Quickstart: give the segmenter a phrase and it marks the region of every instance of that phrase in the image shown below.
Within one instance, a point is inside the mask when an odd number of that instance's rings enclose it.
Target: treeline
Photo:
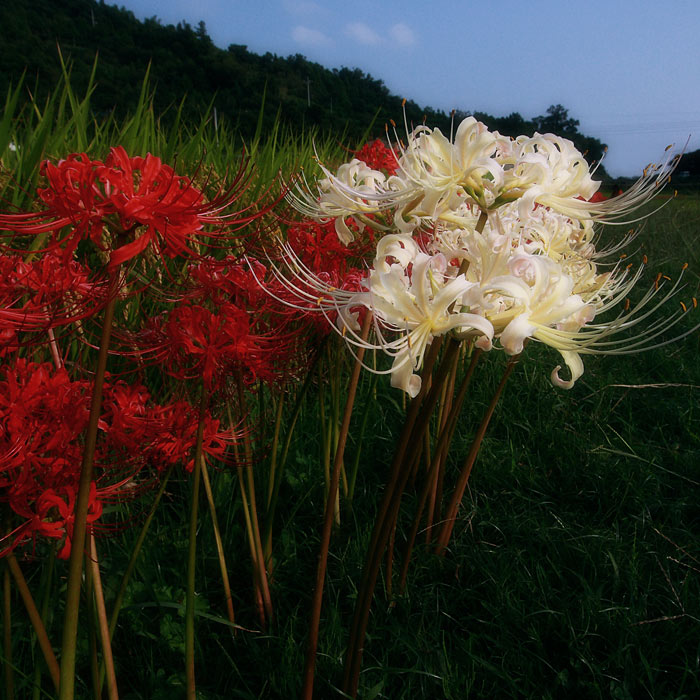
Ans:
[[[231,44],[226,50],[215,47],[202,21],[195,28],[185,22],[165,26],[155,17],[140,21],[128,10],[92,0],[17,0],[0,3],[0,89],[5,93],[11,84],[16,85],[24,73],[25,88],[40,101],[58,82],[62,73],[58,50],[71,67],[71,83],[79,93],[85,89],[97,54],[97,85],[90,104],[97,115],[112,113],[121,118],[135,106],[149,65],[155,108],[165,121],[173,116],[186,95],[182,117],[197,120],[209,109],[216,108],[217,118],[227,118],[245,140],[251,138],[257,127],[263,101],[262,124],[263,134],[278,120],[297,128],[314,127],[325,133],[333,132],[350,144],[365,136],[382,136],[386,122],[402,119],[402,98],[391,94],[383,82],[356,68],[328,69],[298,54],[284,58],[268,52],[262,56],[249,52],[244,45]],[[579,134],[577,120],[569,117],[566,108],[554,104],[545,114],[529,121],[516,112],[501,118],[479,112],[472,113],[490,127],[510,136],[552,131],[573,140],[591,162],[599,160],[606,146],[597,139]],[[440,110],[420,106],[410,99],[404,104],[409,125],[424,122],[448,134],[452,116]],[[463,119],[467,112],[456,112],[455,119]]]

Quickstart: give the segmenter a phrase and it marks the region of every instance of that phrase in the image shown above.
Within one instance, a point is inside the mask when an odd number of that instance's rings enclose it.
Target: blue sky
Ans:
[[[567,0],[480,0],[445,0],[433,3],[410,0],[354,0],[342,2],[317,0],[121,0],[118,4],[134,12],[139,19],[156,16],[166,25],[184,20],[195,26],[202,19],[215,44],[223,48],[233,43],[246,45],[250,51],[285,56],[298,53],[327,67],[356,67],[383,81],[392,93],[443,110],[481,111],[500,116],[516,111],[528,118],[545,113],[547,106],[561,102],[580,123],[580,130],[610,145],[605,164],[611,175],[638,175],[647,164],[660,158],[669,143],[681,148],[690,136],[689,150],[700,149],[700,3],[696,0],[590,0],[574,2]]]

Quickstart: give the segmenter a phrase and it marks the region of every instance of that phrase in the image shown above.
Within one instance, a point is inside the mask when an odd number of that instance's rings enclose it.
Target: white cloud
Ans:
[[[363,23],[356,22],[346,25],[345,32],[348,36],[359,43],[369,45],[375,45],[380,43],[381,39],[379,35],[369,26]]]
[[[317,30],[302,26],[295,26],[292,31],[292,38],[298,43],[307,46],[327,46],[333,43],[331,39],[322,32]]]
[[[390,35],[397,44],[404,46],[412,46],[416,40],[413,30],[405,24],[399,23],[392,26],[390,30]]]

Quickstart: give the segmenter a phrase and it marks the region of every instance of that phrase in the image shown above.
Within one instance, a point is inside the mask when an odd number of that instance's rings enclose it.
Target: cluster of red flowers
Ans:
[[[115,286],[90,270],[95,248],[113,270],[151,247],[161,259],[181,256],[189,260],[185,268],[158,273],[145,285],[122,279],[140,294],[155,290],[155,278],[169,285],[155,304],[156,313],[129,319],[130,330],[114,328],[115,354],[138,359],[140,369],[148,358],[158,363],[163,373],[180,380],[198,380],[211,395],[232,375],[246,381],[279,381],[293,375],[294,363],[304,362],[302,348],[314,335],[307,332],[316,319],[303,308],[292,310],[277,303],[288,292],[263,264],[253,259],[229,256],[216,260],[211,242],[222,248],[227,229],[237,232],[269,209],[257,202],[230,216],[225,211],[241,195],[248,174],[242,165],[231,187],[209,202],[190,179],[180,176],[155,156],[131,157],[119,146],[102,162],[82,153],[41,165],[46,185],[37,191],[37,211],[0,215],[0,231],[6,231],[4,253],[0,257],[0,356],[7,360],[0,373],[0,496],[21,521],[0,545],[0,553],[39,536],[61,541],[60,557],[68,557],[93,386],[79,365],[72,365],[63,334],[52,335],[58,327],[77,328],[87,344],[95,344],[89,322],[115,295]],[[203,454],[222,461],[233,436],[220,428],[218,421],[181,400],[159,406],[140,383],[109,378],[104,383],[88,515],[89,529],[98,528],[105,501],[135,496],[164,469],[179,463],[191,471],[199,421],[204,421]],[[374,248],[370,232],[357,231],[356,241],[347,247],[340,244],[332,224],[307,221],[288,225],[287,240],[302,265],[327,284],[350,291],[361,290],[365,255]],[[397,162],[389,149],[377,140],[357,153],[372,167],[393,172]],[[22,237],[38,237],[44,242],[32,241],[35,252],[29,255]],[[42,345],[51,343],[54,364],[47,364]],[[150,306],[140,301],[132,306],[139,311]],[[31,349],[37,362],[25,358]],[[329,332],[325,320],[317,327]]]
[[[64,261],[57,252],[49,251],[29,261],[18,255],[0,255],[0,358],[19,346],[19,334],[23,332],[44,331],[84,319],[98,311],[106,302],[106,286],[103,280],[92,278],[84,267],[74,260]]]
[[[44,206],[37,212],[0,215],[0,228],[22,235],[52,234],[47,248],[64,247],[64,260],[70,260],[81,240],[90,240],[101,250],[110,251],[109,265],[113,267],[132,259],[152,244],[162,255],[173,257],[179,255],[190,257],[199,253],[191,246],[207,224],[214,227],[203,235],[208,239],[222,237],[224,220],[230,226],[242,226],[260,216],[261,210],[254,211],[249,207],[237,214],[225,214],[226,209],[240,196],[246,177],[245,168],[240,169],[233,186],[222,192],[212,201],[208,201],[190,179],[177,175],[172,168],[151,154],[141,157],[129,157],[123,147],[112,148],[104,162],[91,159],[84,153],[71,155],[55,164],[47,161],[42,164],[41,172],[47,181],[47,186],[38,190],[38,197]]]
[[[4,551],[9,551],[22,542],[40,536],[62,541],[59,557],[69,557],[73,525],[73,513],[80,475],[83,445],[81,437],[88,422],[92,387],[88,380],[72,380],[65,369],[55,369],[50,363],[35,363],[19,358],[10,366],[5,366],[0,374],[0,489],[0,496],[23,521],[6,539]],[[155,404],[144,387],[118,381],[105,383],[104,409],[100,421],[100,435],[95,456],[96,474],[91,487],[88,523],[93,529],[102,514],[104,502],[134,496],[149,479],[150,468],[158,472],[179,462],[192,469],[198,419],[198,412],[184,401],[178,401],[162,407]],[[223,460],[230,437],[221,431],[218,422],[207,415],[204,421],[204,455]]]
[[[382,141],[377,139],[364,145],[362,148],[355,152],[355,157],[367,164],[367,166],[375,170],[383,171],[388,175],[393,175],[397,173],[398,163],[397,157],[393,150]]]

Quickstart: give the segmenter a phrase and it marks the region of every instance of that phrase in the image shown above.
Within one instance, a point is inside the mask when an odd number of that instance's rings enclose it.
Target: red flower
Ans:
[[[211,388],[215,379],[219,379],[225,374],[241,370],[255,377],[268,377],[274,374],[273,362],[276,356],[269,338],[252,333],[249,315],[245,310],[231,303],[221,303],[214,313],[201,305],[183,304],[172,310],[163,329],[170,341],[170,360],[166,371],[182,378],[202,377],[205,387]],[[284,347],[280,345],[274,348],[277,353]]]
[[[206,244],[211,238],[220,239],[224,236],[224,224],[231,230],[244,227],[267,212],[274,202],[262,207],[257,200],[236,213],[227,211],[246,190],[250,176],[248,161],[242,160],[231,186],[221,191],[209,202],[190,179],[177,175],[172,168],[151,154],[141,157],[129,157],[123,147],[112,148],[105,162],[92,160],[85,154],[73,154],[55,164],[46,161],[42,166],[42,174],[47,178],[47,187],[37,190],[44,207],[38,212],[0,215],[0,228],[22,235],[53,234],[48,248],[64,247],[64,259],[69,260],[81,240],[90,239],[100,250],[110,250],[109,266],[114,267],[131,259],[151,245],[162,255],[196,257],[200,254],[191,246],[195,241]],[[205,232],[205,225],[214,227]]]
[[[397,158],[394,152],[379,139],[366,144],[359,150],[355,152],[355,157],[368,165],[371,169],[384,171],[389,175],[395,175],[398,168]]]
[[[0,349],[3,345],[3,337],[9,342],[16,342],[15,332],[20,331],[37,331],[64,325],[87,317],[97,312],[106,301],[105,286],[101,280],[91,281],[87,271],[75,261],[64,261],[57,253],[49,252],[27,263],[21,256],[0,255]]]

